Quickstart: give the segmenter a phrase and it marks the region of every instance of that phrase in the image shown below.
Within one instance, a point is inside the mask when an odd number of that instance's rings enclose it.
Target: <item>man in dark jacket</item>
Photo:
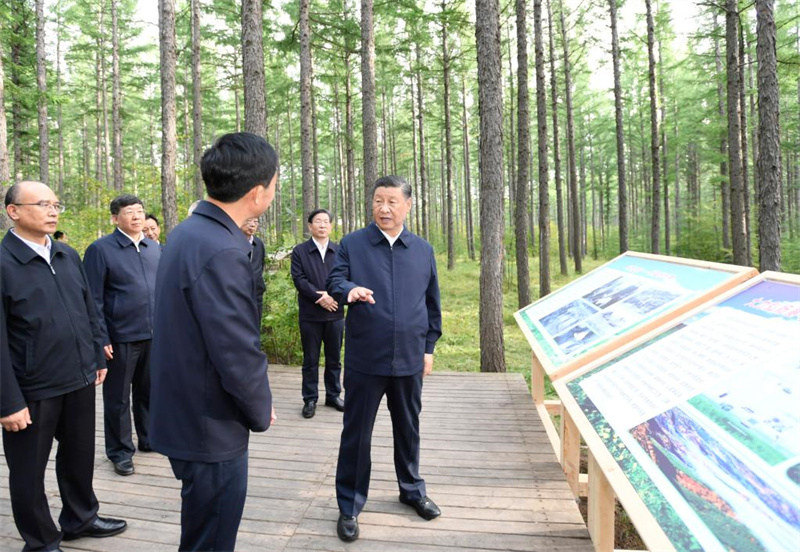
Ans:
[[[356,540],[359,532],[357,518],[367,499],[371,462],[370,454],[372,430],[382,396],[386,394],[393,427],[395,468],[399,486],[399,500],[413,507],[420,516],[429,520],[441,515],[438,507],[427,497],[425,483],[419,474],[419,414],[421,410],[422,378],[432,371],[434,346],[441,334],[441,312],[436,265],[432,246],[404,228],[404,220],[411,207],[411,186],[400,177],[386,176],[377,180],[373,189],[372,200],[374,223],[343,238],[327,283],[328,292],[340,302],[348,304],[345,339],[345,409],[336,476],[337,499],[340,513],[336,534],[344,541]]]
[[[95,386],[101,384],[106,375],[102,331],[78,253],[65,244],[50,239],[63,207],[52,190],[42,183],[25,181],[12,186],[5,195],[5,208],[15,227],[3,237],[0,267],[0,289],[5,327],[3,338],[9,358],[0,363],[0,423],[3,428],[3,445],[9,472],[9,490],[15,523],[25,543],[25,550],[57,550],[62,540],[110,536],[125,531],[126,521],[98,517],[99,505],[93,490],[95,418]],[[51,517],[44,485],[44,475],[54,438],[58,439],[56,473],[63,506],[59,517],[60,531]]]
[[[223,135],[202,157],[201,169],[209,200],[200,202],[192,214],[172,231],[160,262],[156,282],[154,337],[151,364],[151,410],[150,437],[152,448],[168,456],[175,476],[182,482],[181,540],[180,550],[233,550],[247,491],[247,458],[249,431],[265,431],[274,419],[265,356],[260,348],[253,273],[249,259],[251,247],[240,228],[246,219],[261,215],[274,199],[277,183],[277,155],[264,139],[248,132]]]
[[[142,230],[146,213],[140,199],[132,195],[121,195],[110,202],[111,219],[117,228],[114,232],[97,240],[89,246],[84,256],[84,265],[97,309],[101,316],[101,326],[106,336],[104,349],[109,371],[103,388],[105,448],[117,474],[130,475],[134,473],[133,457],[135,450],[131,435],[131,406],[140,451],[147,452],[151,450],[148,437],[148,427],[150,384],[150,357],[153,327],[155,281],[161,250],[158,243],[143,236]]]
[[[334,262],[337,244],[329,240],[331,228],[331,213],[324,209],[316,209],[308,215],[308,226],[311,238],[307,241],[294,247],[291,256],[291,273],[298,295],[299,325],[303,350],[302,380],[303,416],[308,419],[314,416],[318,397],[318,374],[321,343],[325,345],[325,361],[324,378],[326,394],[325,405],[344,412],[344,403],[340,397],[341,387],[341,370],[340,355],[344,325],[343,307],[325,291],[326,280]]]
[[[246,220],[241,229],[247,238],[252,248],[251,258],[250,258],[255,286],[254,295],[258,309],[258,319],[260,328],[263,312],[263,297],[266,287],[263,274],[265,262],[265,247],[263,241],[255,235],[259,226],[259,222],[256,216]]]

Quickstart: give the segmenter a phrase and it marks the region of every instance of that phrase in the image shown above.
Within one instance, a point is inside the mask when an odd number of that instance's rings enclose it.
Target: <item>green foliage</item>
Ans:
[[[302,361],[302,348],[299,335],[297,293],[294,287],[289,270],[290,263],[288,257],[269,269],[265,275],[266,289],[262,325],[261,344],[271,363],[299,365]]]

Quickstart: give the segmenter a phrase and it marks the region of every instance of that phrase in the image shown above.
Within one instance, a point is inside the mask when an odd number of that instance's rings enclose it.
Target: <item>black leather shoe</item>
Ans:
[[[135,471],[134,465],[132,459],[127,459],[119,462],[114,462],[114,470],[118,475],[127,476],[132,475]]]
[[[338,397],[330,397],[326,398],[324,405],[326,406],[332,407],[341,412],[344,412],[344,402],[341,398],[337,396]]]
[[[302,414],[304,418],[310,418],[314,417],[316,408],[316,401],[312,400],[308,400],[310,401],[306,401],[302,410]]]
[[[402,503],[412,506],[420,517],[427,520],[431,520],[441,515],[441,512],[437,505],[427,496],[417,499],[410,499],[406,498],[401,495],[399,499]]]
[[[85,529],[77,533],[64,533],[62,540],[69,541],[85,537],[100,538],[113,536],[121,533],[126,530],[127,526],[126,521],[118,519],[97,517],[93,523]]]
[[[356,516],[345,516],[344,514],[340,514],[337,524],[337,534],[340,539],[345,542],[351,542],[356,540],[359,535],[359,528],[357,518]]]

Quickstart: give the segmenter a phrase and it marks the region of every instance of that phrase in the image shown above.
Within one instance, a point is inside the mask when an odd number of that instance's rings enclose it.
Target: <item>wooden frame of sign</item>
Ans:
[[[575,397],[569,390],[569,384],[578,385],[577,381],[597,368],[610,366],[646,345],[650,345],[681,327],[683,323],[739,295],[764,282],[774,282],[800,286],[800,276],[774,272],[766,272],[721,294],[707,302],[679,316],[675,316],[666,324],[626,343],[616,350],[592,361],[569,375],[554,382],[555,389],[562,401],[565,417],[569,417],[573,433],[585,441],[588,449],[588,481],[584,483],[588,496],[588,528],[596,549],[602,552],[614,551],[614,501],[617,497],[650,550],[676,550],[674,545],[626,475],[625,472],[585,414]],[[794,301],[793,310],[798,310],[798,302]]]
[[[757,274],[754,268],[675,257],[633,252],[627,252],[513,314],[532,349],[531,393],[549,439],[564,470],[569,484],[575,496],[586,496],[587,476],[579,473],[580,441],[573,422],[558,400],[545,400],[545,374],[554,382],[628,342],[647,333]],[[560,416],[560,427],[556,427],[551,418],[551,414]],[[583,323],[586,319],[598,318],[592,327]],[[574,336],[585,338],[586,343],[580,343]],[[686,280],[682,288],[680,278]]]

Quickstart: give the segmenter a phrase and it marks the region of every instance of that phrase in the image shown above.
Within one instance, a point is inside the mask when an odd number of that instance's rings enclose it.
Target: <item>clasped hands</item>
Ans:
[[[330,312],[335,312],[338,308],[338,302],[325,291],[316,291],[321,296],[315,303]]]

